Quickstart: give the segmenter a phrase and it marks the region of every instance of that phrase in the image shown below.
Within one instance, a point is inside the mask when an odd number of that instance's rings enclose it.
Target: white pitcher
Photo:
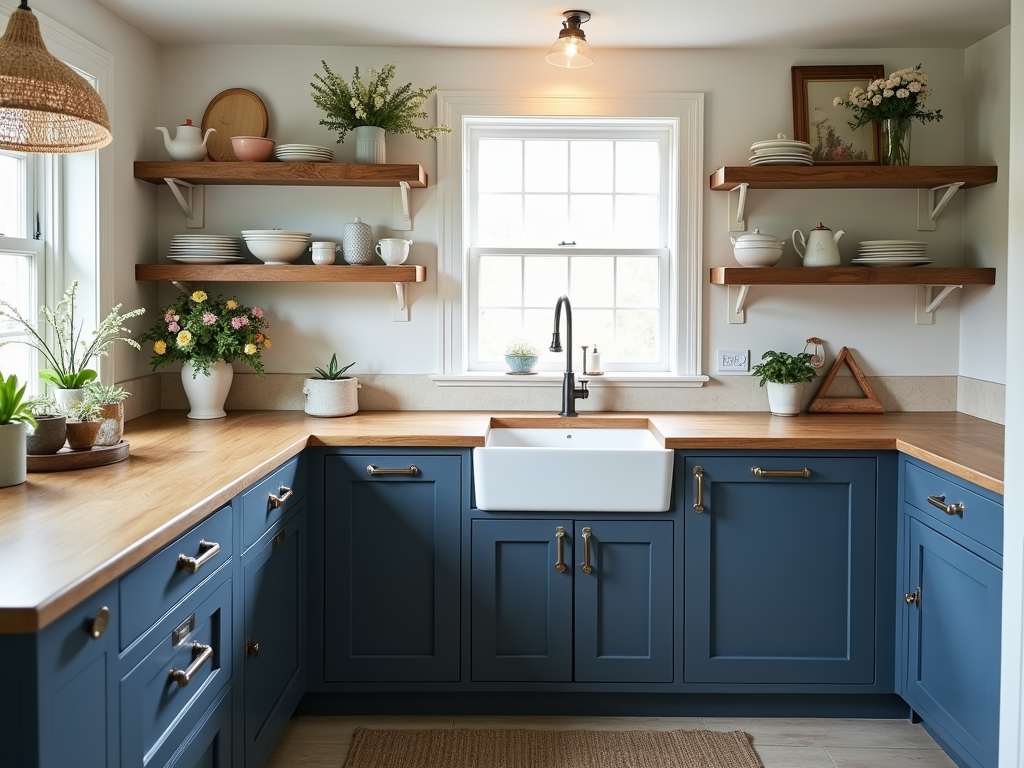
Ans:
[[[404,263],[408,256],[409,248],[413,241],[399,238],[384,238],[379,241],[375,248],[377,255],[381,257],[385,264],[391,266],[396,266]]]
[[[205,159],[207,155],[207,141],[211,133],[217,132],[215,128],[209,128],[203,136],[201,128],[192,124],[191,119],[187,119],[185,124],[177,126],[174,139],[170,138],[168,131],[165,127],[155,127],[163,134],[165,147],[173,160],[178,161],[200,161]]]
[[[845,234],[845,230],[839,230],[834,233],[820,222],[818,227],[809,231],[807,237],[799,230],[794,230],[792,234],[794,248],[803,260],[803,265],[807,267],[831,267],[840,266],[841,262],[838,241]]]

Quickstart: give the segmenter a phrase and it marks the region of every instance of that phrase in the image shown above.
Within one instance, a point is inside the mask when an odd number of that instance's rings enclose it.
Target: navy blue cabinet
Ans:
[[[472,679],[481,682],[587,682],[668,683],[673,681],[673,520],[576,520],[552,519],[473,519],[471,551]]]
[[[458,681],[460,677],[460,529],[465,500],[462,455],[383,452],[379,454],[342,455],[329,453],[323,455],[324,496],[323,587],[323,677],[327,683],[363,682]]]
[[[708,683],[841,686],[873,684],[876,676],[876,535],[894,537],[877,528],[878,457],[831,457],[815,454],[743,455],[730,454],[686,457],[678,477],[684,477],[684,528],[685,682]]]
[[[926,726],[961,763],[976,768],[994,768],[998,761],[1000,625],[1002,589],[1002,507],[998,496],[925,465],[906,459],[902,467],[903,510],[901,530],[900,589],[896,596],[900,627],[900,693],[919,715]]]

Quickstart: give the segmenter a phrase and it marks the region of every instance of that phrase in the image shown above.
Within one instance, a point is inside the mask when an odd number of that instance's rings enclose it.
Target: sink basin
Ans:
[[[625,512],[663,512],[669,508],[674,451],[665,448],[647,426],[634,426],[638,420],[624,421],[624,425],[564,427],[564,420],[559,420],[559,426],[492,426],[486,437],[484,447],[473,448],[474,488],[477,508],[490,511]]]

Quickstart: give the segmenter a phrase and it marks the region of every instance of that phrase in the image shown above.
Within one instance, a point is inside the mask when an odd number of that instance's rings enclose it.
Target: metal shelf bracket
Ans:
[[[920,325],[934,324],[934,312],[948,295],[955,289],[964,287],[960,285],[947,285],[943,286],[923,285],[917,285],[915,293],[915,324]],[[932,295],[935,288],[942,289],[936,294]]]
[[[204,228],[204,186],[194,184],[172,177],[163,177],[165,181],[184,212],[186,217],[186,228]],[[178,186],[186,188],[188,197],[187,201]]]
[[[749,183],[743,182],[728,191],[728,232],[739,232],[746,231],[747,228],[745,220],[745,206],[747,190]],[[738,192],[738,196],[733,194]]]
[[[748,285],[727,285],[727,322],[730,324],[745,324],[745,304],[750,286]]]
[[[917,230],[922,231],[936,230],[936,221],[944,209],[960,188],[964,186],[965,182],[951,182],[953,183],[937,186],[930,189],[918,189],[918,219]],[[936,203],[936,193],[945,190],[942,196]]]
[[[413,229],[411,217],[409,196],[410,184],[406,181],[399,181],[399,189],[393,190],[393,218],[392,229],[405,231]]]

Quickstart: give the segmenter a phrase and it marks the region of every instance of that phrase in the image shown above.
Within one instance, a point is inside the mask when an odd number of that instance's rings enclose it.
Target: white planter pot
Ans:
[[[358,412],[358,380],[354,377],[344,379],[332,380],[312,378],[305,379],[303,389],[305,397],[304,411],[309,415],[323,417],[337,417],[350,415]]]
[[[191,362],[186,362],[181,371],[181,378],[190,407],[188,417],[194,419],[210,419],[226,417],[224,406],[233,378],[233,367],[221,359],[210,366],[209,376],[196,372]]]
[[[26,438],[26,424],[18,422],[0,425],[0,487],[14,486],[25,482],[27,467]]]
[[[356,164],[386,164],[386,153],[385,132],[383,128],[372,126],[359,126],[354,129],[356,143],[355,160]]]
[[[766,383],[770,411],[773,415],[788,416],[795,416],[800,414],[805,383],[789,384],[782,384],[771,382]]]
[[[54,388],[51,393],[54,400],[59,406],[69,407],[79,404],[84,399],[87,390],[84,388],[64,389],[66,388]]]

